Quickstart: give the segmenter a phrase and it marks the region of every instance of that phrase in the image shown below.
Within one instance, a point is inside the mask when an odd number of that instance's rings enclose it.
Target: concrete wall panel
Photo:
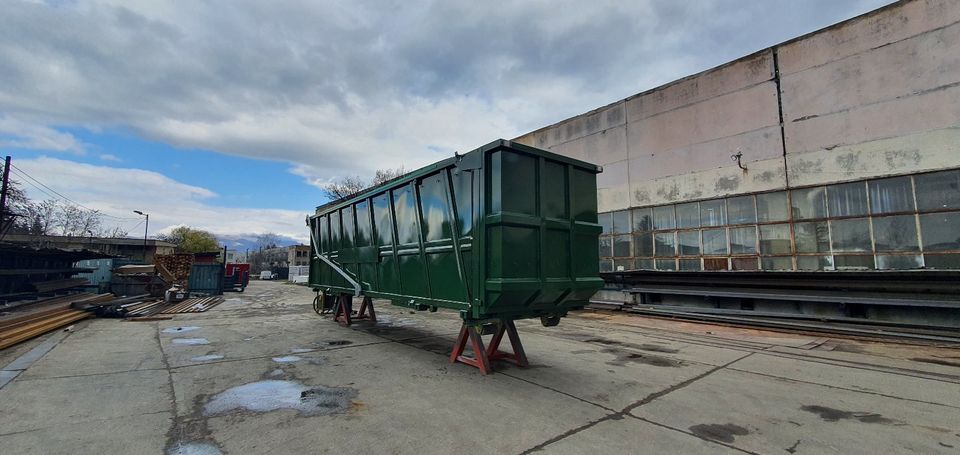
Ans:
[[[712,169],[652,180],[631,181],[630,190],[631,206],[642,206],[711,198],[729,195],[772,190],[785,188],[786,185],[782,158],[765,160],[750,163],[747,171],[741,171],[737,166]]]
[[[926,33],[886,46],[879,47],[848,58],[800,72],[784,76],[782,80],[784,119],[788,122],[798,119],[827,114],[891,99],[921,93],[960,81],[960,23]]]
[[[627,160],[616,163],[612,163],[603,166],[603,172],[597,176],[597,182],[598,188],[612,188],[620,186],[628,187],[628,164]]]
[[[856,54],[960,21],[960,8],[957,8],[956,0],[918,0],[887,8],[882,9],[874,13],[807,36],[779,47],[779,63],[781,74],[790,74]]]
[[[738,168],[730,157],[739,151],[743,153],[742,162],[749,167],[750,162],[782,157],[782,140],[779,126],[771,126],[762,129],[665,152],[650,153],[645,156],[635,156],[630,161],[630,180],[635,181],[653,179],[724,167]]]
[[[919,95],[873,104],[819,117],[785,123],[785,132],[788,155],[824,150],[828,151],[840,146],[851,145],[878,139],[911,134],[927,130],[940,129],[960,124],[960,86],[954,86]]]
[[[758,53],[730,63],[635,96],[626,100],[626,110],[628,122],[631,122],[737,91],[765,81],[771,80],[774,75],[772,52],[768,49]]]
[[[579,140],[584,142],[585,156],[585,161],[604,166],[609,164],[626,160],[628,157],[626,139],[626,126],[620,126],[587,136]]]
[[[614,187],[598,189],[598,211],[603,212],[626,209],[630,207],[630,186],[625,184]]]
[[[739,91],[727,94],[685,107],[628,123],[628,141],[631,158],[678,149],[772,126],[779,125],[779,119],[776,86],[773,82],[768,82]]]
[[[801,154],[792,154],[787,156],[791,187],[834,183],[844,181],[929,171],[960,166],[960,125],[949,128],[895,137]]]

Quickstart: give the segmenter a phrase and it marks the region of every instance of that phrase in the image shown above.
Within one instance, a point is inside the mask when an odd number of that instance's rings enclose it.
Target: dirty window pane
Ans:
[[[838,252],[861,252],[872,251],[870,239],[869,220],[865,218],[860,219],[840,220],[831,222],[831,234],[833,245],[833,251]]]
[[[758,216],[759,222],[763,222],[784,221],[789,219],[789,207],[787,201],[787,196],[786,192],[770,193],[760,194],[756,196]]]
[[[833,267],[833,261],[831,256],[797,256],[797,266],[798,270],[831,270]]]
[[[960,212],[953,212],[951,213],[943,213],[920,215],[920,221],[923,240],[923,250],[928,251],[956,250],[960,249],[960,217]]]
[[[827,198],[830,217],[853,216],[865,215],[867,211],[866,186],[864,182],[853,182],[855,183],[840,184],[827,187]]]
[[[750,227],[731,228],[730,231],[731,254],[756,254],[757,252],[756,246],[757,242],[757,234],[755,226],[748,226]]]
[[[916,197],[919,210],[932,210],[955,209],[960,208],[960,171],[947,171],[914,176],[914,180],[916,185]]]
[[[679,245],[679,251],[681,256],[695,256],[700,254],[700,235],[699,231],[687,231],[678,233]]]
[[[598,214],[598,222],[602,228],[601,234],[608,234],[612,233],[612,213],[602,213]]]
[[[703,258],[703,264],[704,270],[712,271],[723,270],[728,270],[728,262],[727,258]]]
[[[827,214],[825,200],[825,191],[823,187],[816,187],[803,189],[793,190],[792,195],[792,210],[794,219],[804,219],[825,218]]]
[[[710,229],[702,231],[703,251],[705,255],[727,255],[727,244],[726,229],[720,228],[722,229]]]
[[[612,270],[612,261],[610,260],[600,260],[599,271],[602,272],[611,272]]]
[[[956,254],[938,254],[934,255],[928,254],[924,254],[925,268],[942,269],[960,269],[960,255]]]
[[[667,229],[672,229],[676,227],[674,212],[674,206],[672,205],[666,206],[656,207],[653,209],[654,225],[654,229],[658,230]]]
[[[647,256],[653,256],[653,234],[648,232],[647,233],[635,234],[634,237],[634,248],[635,254],[633,255],[642,257]]]
[[[660,257],[665,256],[672,256],[676,255],[675,232],[668,232],[666,233],[659,233],[655,234],[655,255]]]
[[[634,209],[632,214],[633,222],[633,231],[649,231],[653,229],[653,222],[651,208],[644,208],[642,209]]]
[[[877,268],[881,270],[898,269],[918,269],[924,266],[920,255],[877,255]]]
[[[654,259],[635,259],[635,268],[639,270],[654,270]]]
[[[699,205],[696,201],[692,203],[689,203],[677,205],[676,208],[677,223],[679,228],[695,228],[700,227],[700,218]]]
[[[675,259],[656,259],[656,269],[659,270],[670,270],[668,271],[676,270],[676,266]]]
[[[618,235],[614,236],[613,257],[630,257],[631,255],[630,241],[631,235]]]
[[[761,268],[764,270],[792,270],[793,268],[792,258],[788,257],[761,257]]]
[[[797,252],[804,253],[810,253],[829,252],[829,230],[826,222],[809,222],[805,223],[796,223],[794,226],[794,233]]]
[[[898,177],[872,181],[869,182],[869,188],[872,214],[914,211],[914,203],[911,182],[909,177]]]
[[[701,226],[721,226],[726,224],[726,214],[724,200],[719,200],[705,201],[700,203],[701,209]]]
[[[625,271],[633,269],[633,261],[629,259],[614,259],[613,270],[618,272]]]
[[[734,270],[758,270],[758,258],[754,257],[747,258],[733,258],[731,261],[733,271]]]
[[[754,197],[752,196],[744,196],[729,198],[727,201],[727,213],[730,224],[738,224],[755,223],[757,219],[754,203]]]
[[[701,266],[700,259],[679,259],[679,269],[682,271],[701,271]]]
[[[834,258],[834,265],[836,270],[865,270],[874,269],[874,257],[870,255],[836,255]]]
[[[612,256],[612,237],[600,237],[599,242],[599,255],[602,257],[608,257]]]
[[[905,215],[903,216],[897,216],[873,218],[873,227],[876,249],[878,251],[918,251],[918,240],[916,226],[916,220],[914,215]]]
[[[778,224],[776,225],[766,225],[760,226],[760,252],[763,254],[788,254],[791,252],[790,229],[788,224]]]
[[[630,221],[630,211],[622,211],[612,212],[612,233],[630,233],[631,226]]]

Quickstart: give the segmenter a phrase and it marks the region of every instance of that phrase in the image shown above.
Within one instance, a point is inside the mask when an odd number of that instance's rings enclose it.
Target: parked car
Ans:
[[[260,275],[260,279],[263,280],[272,280],[277,278],[279,274],[268,271],[262,271]]]

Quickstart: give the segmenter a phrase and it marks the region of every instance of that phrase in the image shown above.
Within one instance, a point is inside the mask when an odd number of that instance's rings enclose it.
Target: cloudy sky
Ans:
[[[352,2],[211,0],[207,1],[71,0],[27,2],[0,0],[0,154],[11,154],[18,170],[66,197],[111,216],[107,221],[131,228],[138,222],[131,210],[151,212],[151,234],[181,223],[231,235],[271,232],[305,240],[304,216],[323,200],[317,186],[343,175],[371,176],[375,169],[402,166],[409,170],[503,137],[510,138],[890,3],[886,0],[692,0],[462,2],[449,0]],[[41,184],[24,186],[35,200],[47,198]]]

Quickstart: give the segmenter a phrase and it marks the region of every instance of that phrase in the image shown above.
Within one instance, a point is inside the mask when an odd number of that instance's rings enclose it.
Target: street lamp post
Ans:
[[[143,259],[146,263],[147,255],[147,239],[149,223],[149,214],[143,212],[138,210],[134,210],[133,212],[138,215],[145,216],[145,226],[143,246]]]

